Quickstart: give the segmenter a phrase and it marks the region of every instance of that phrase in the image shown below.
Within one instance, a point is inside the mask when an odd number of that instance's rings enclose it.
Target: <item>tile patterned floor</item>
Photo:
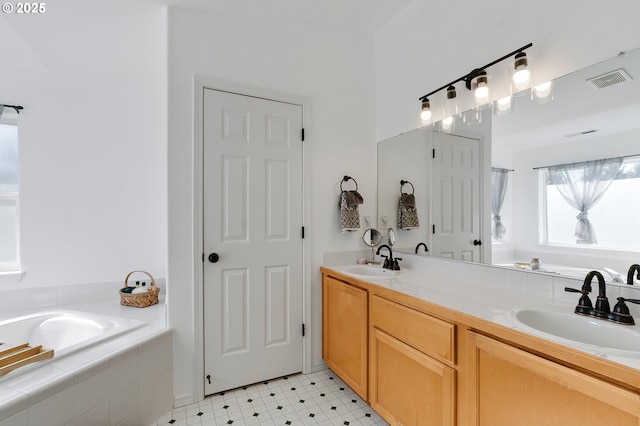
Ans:
[[[171,425],[175,426],[194,425],[212,426],[231,425],[265,425],[269,426],[292,425],[315,425],[330,426],[347,425],[351,426],[388,425],[373,410],[329,369],[306,375],[299,374],[281,378],[213,395],[198,403],[175,409],[161,417],[153,426]]]

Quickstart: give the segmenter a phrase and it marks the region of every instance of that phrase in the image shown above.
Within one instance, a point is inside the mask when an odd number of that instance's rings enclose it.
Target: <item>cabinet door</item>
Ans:
[[[455,370],[435,360],[376,328],[371,328],[370,362],[370,404],[388,423],[396,425],[453,425],[455,421]]]
[[[329,277],[325,275],[323,282],[323,357],[327,365],[350,387],[365,400],[367,400],[367,330],[368,314],[367,291]]]
[[[463,419],[463,424],[492,426],[511,425],[527,426],[578,425],[582,426],[595,425],[640,425],[640,395],[508,345],[469,331],[468,336],[468,405],[471,410],[467,419]]]

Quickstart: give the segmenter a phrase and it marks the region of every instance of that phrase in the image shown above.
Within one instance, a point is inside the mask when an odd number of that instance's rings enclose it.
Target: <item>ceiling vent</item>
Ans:
[[[587,80],[595,85],[598,89],[602,89],[621,83],[623,83],[632,79],[622,68],[621,69],[615,70],[599,76],[588,79]]]

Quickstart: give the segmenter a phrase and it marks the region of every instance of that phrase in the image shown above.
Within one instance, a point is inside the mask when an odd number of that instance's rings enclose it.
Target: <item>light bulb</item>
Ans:
[[[503,116],[509,114],[512,108],[512,100],[511,96],[507,96],[499,99],[494,102],[494,114],[499,116]]]
[[[534,100],[539,103],[544,103],[552,99],[553,99],[553,86],[551,81],[549,81],[535,86],[533,92],[532,90],[532,95]]]
[[[485,98],[488,97],[489,91],[488,85],[487,87],[486,84],[483,84],[478,86],[475,90],[475,95],[476,99],[480,100]]]
[[[530,74],[531,76],[530,70],[529,70],[525,68],[524,69],[520,69],[516,71],[513,75],[513,81],[516,87],[516,88],[523,89],[527,86],[530,80]]]
[[[477,104],[482,105],[489,101],[489,96],[488,77],[485,71],[481,71],[481,74],[475,77],[474,84],[474,96]]]
[[[422,121],[426,122],[426,121],[430,120],[430,119],[432,115],[430,108],[430,103],[428,99],[429,98],[424,98],[422,102],[421,109],[421,117]]]
[[[508,96],[497,100],[497,104],[502,108],[507,107],[511,104],[511,98],[512,97]]]
[[[528,67],[528,58],[524,52],[519,52],[515,57],[513,64],[513,69],[514,71],[512,75],[513,89],[517,92],[527,89],[530,85],[531,81],[531,73]]]
[[[449,132],[453,131],[454,125],[454,119],[451,115],[447,117],[443,118],[441,122],[442,130],[445,132]]]
[[[541,96],[547,95],[549,93],[551,86],[551,82],[549,81],[535,86],[536,93],[540,93]]]

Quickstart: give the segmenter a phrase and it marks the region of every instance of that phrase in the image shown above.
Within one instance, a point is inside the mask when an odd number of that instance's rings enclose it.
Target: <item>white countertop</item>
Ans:
[[[364,281],[466,314],[539,337],[640,370],[640,353],[615,350],[574,342],[522,326],[510,319],[509,311],[527,306],[537,306],[562,312],[573,313],[580,295],[573,293],[561,296],[563,300],[554,299],[554,291],[516,283],[509,285],[496,279],[494,284],[487,284],[487,280],[479,276],[477,281],[434,275],[427,271],[404,268],[397,276],[388,277],[360,276],[349,275]],[[602,322],[637,332],[640,339],[640,325],[621,325],[594,318],[594,322]],[[343,273],[353,265],[326,266],[326,268]],[[615,298],[610,297],[610,305],[614,306]],[[567,299],[575,299],[575,303],[567,303]],[[564,292],[563,288],[555,291]]]

